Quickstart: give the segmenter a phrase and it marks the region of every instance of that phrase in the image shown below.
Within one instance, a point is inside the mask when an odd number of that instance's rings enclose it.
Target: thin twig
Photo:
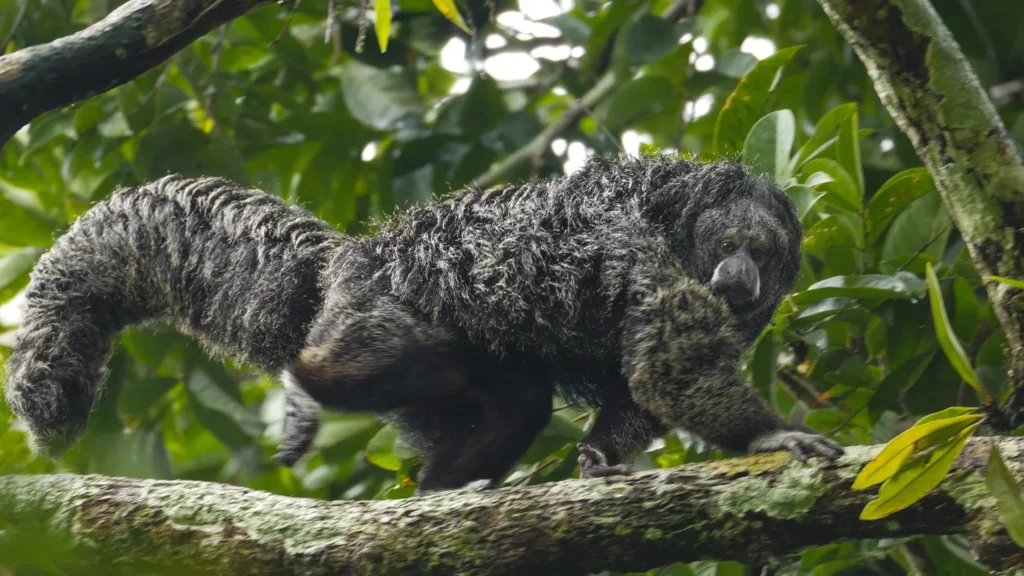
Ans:
[[[285,32],[290,26],[291,21],[301,2],[301,0],[296,0],[291,6],[285,22],[275,38],[268,44],[268,48],[275,46],[283,36]]]
[[[906,267],[910,265],[913,261],[932,245],[937,239],[949,229],[952,223],[950,220],[930,239],[921,247],[902,265],[896,270],[897,273],[904,271]]]

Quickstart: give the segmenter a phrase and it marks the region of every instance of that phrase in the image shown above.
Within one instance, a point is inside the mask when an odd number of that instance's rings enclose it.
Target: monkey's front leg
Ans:
[[[668,274],[661,268],[650,275],[638,274],[623,327],[623,367],[632,396],[638,405],[650,411],[666,426],[685,428],[720,447],[742,452],[789,450],[803,461],[814,455],[834,459],[842,455],[842,447],[818,434],[788,426],[738,377],[738,365],[743,349],[732,315],[722,300],[713,296],[707,288],[681,274]]]
[[[663,433],[663,427],[652,414],[636,405],[630,397],[625,382],[611,384],[609,387],[615,391],[601,408],[599,415],[592,430],[577,446],[579,453],[580,478],[589,478],[631,474],[633,470],[631,464],[636,457]]]

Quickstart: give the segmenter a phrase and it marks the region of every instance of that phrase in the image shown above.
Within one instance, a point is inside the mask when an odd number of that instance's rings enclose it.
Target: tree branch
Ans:
[[[930,173],[981,274],[1024,279],[1024,166],[1014,143],[966,57],[928,0],[817,0],[864,63],[879,96],[898,125],[906,133]],[[1024,292],[999,283],[986,281],[987,292],[1007,336],[1015,397],[1001,415],[1009,429],[1024,424]]]
[[[0,148],[23,126],[42,113],[74,103],[125,83],[162,62],[211,30],[245,13],[268,0],[131,0],[118,8],[101,21],[73,35],[42,45],[25,48],[0,58],[0,121]]]
[[[0,478],[0,556],[6,560],[32,545],[45,554],[45,560],[72,574],[131,574],[135,573],[320,575],[335,574],[583,574],[603,571],[640,571],[675,562],[714,558],[762,565],[806,547],[851,538],[886,538],[917,534],[967,534],[983,560],[1001,571],[1024,565],[1022,552],[1009,541],[988,495],[983,472],[990,443],[996,441],[1009,466],[1019,478],[1024,471],[1024,438],[981,438],[972,440],[941,487],[915,505],[883,521],[862,522],[857,515],[873,494],[848,489],[859,468],[881,447],[852,447],[841,461],[820,467],[799,464],[785,452],[643,472],[627,478],[561,482],[482,492],[450,492],[423,498],[385,501],[327,502],[286,497],[220,484],[123,479],[92,476],[11,476]]]

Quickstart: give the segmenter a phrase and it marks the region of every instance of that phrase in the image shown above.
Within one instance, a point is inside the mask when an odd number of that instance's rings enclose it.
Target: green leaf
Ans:
[[[1012,287],[1017,289],[1024,290],[1024,281],[1014,279],[1000,276],[983,276],[984,280],[989,281],[993,281],[1008,285]]]
[[[803,46],[795,46],[779,50],[774,54],[758,62],[752,70],[744,76],[727,99],[716,121],[714,132],[712,150],[716,156],[729,156],[741,152],[743,143],[750,130],[762,114],[769,95],[782,69]]]
[[[387,131],[395,129],[401,120],[421,111],[421,102],[415,89],[405,76],[400,73],[363,64],[355,60],[349,60],[332,71],[340,77],[342,91],[345,103],[350,113],[361,123],[376,130]]]
[[[398,471],[401,467],[402,463],[402,459],[395,453],[394,448],[398,438],[397,432],[393,426],[388,425],[381,428],[367,444],[366,449],[366,457],[369,462],[383,469],[391,471]]]
[[[187,388],[191,395],[201,407],[227,418],[243,432],[252,438],[261,435],[263,431],[263,424],[258,417],[239,401],[226,392],[202,369],[193,369],[187,381]]]
[[[916,383],[934,357],[935,352],[934,350],[920,354],[905,361],[894,370],[888,373],[878,386],[868,405],[869,411],[874,418],[878,417],[898,399],[902,393]]]
[[[930,263],[926,267],[926,278],[933,319],[937,338],[950,363],[965,382],[969,384],[978,394],[981,399],[989,398],[990,394],[983,388],[967,356],[954,332],[946,311],[942,297],[941,287]]]
[[[883,484],[879,491],[879,497],[866,505],[859,517],[863,520],[874,520],[883,518],[910,506],[925,496],[941,482],[968,440],[981,424],[968,426],[954,437],[937,447],[930,454],[918,456]]]
[[[840,125],[839,135],[836,146],[836,156],[839,163],[852,178],[857,192],[858,206],[863,202],[859,201],[864,198],[864,181],[860,150],[860,141],[857,130],[858,116],[855,108]]]
[[[767,115],[757,121],[749,133],[743,147],[743,162],[754,168],[756,172],[771,177],[780,186],[790,179],[789,164],[789,156],[794,142],[796,129],[795,118],[791,110],[781,110]]]
[[[144,414],[179,382],[178,378],[162,376],[155,376],[138,380],[127,378],[118,399],[118,412],[122,418],[138,417]]]
[[[10,298],[26,285],[29,279],[29,274],[38,258],[44,251],[40,248],[20,248],[22,249],[4,250],[0,251],[0,303],[4,302]]]
[[[817,282],[804,291],[793,295],[793,300],[799,304],[815,302],[828,298],[835,298],[839,297],[855,299],[890,299],[895,298],[906,299],[921,295],[921,288],[918,283],[913,281],[913,276],[909,274],[901,274],[894,276],[876,275],[836,276]]]
[[[914,423],[915,427],[924,425],[936,421],[956,418],[967,415],[978,414],[979,407],[950,407],[940,411],[923,417]]]
[[[608,129],[615,130],[628,126],[642,116],[650,114],[653,108],[664,107],[668,105],[673,97],[673,84],[666,76],[652,75],[629,80],[618,87],[604,105],[598,107],[598,113],[603,119]]]
[[[374,6],[376,15],[375,22],[375,32],[377,37],[381,52],[386,52],[389,39],[392,20],[391,0],[374,0]]]
[[[812,135],[799,150],[793,159],[791,171],[796,172],[808,161],[818,156],[826,149],[835,143],[840,126],[857,108],[856,103],[848,103],[839,106],[826,113],[818,122]]]
[[[933,261],[941,259],[945,251],[951,228],[948,213],[937,192],[929,192],[911,203],[894,218],[885,235],[882,245],[882,261],[893,261],[898,266],[907,264],[910,256],[922,250],[921,254],[929,256]]]
[[[819,172],[826,174],[831,178],[831,182],[823,183],[816,187],[828,193],[830,199],[837,201],[842,207],[851,212],[857,213],[861,212],[863,195],[854,179],[844,167],[834,160],[823,158],[819,158],[808,162],[803,166],[803,174],[812,175]]]
[[[433,0],[433,3],[441,13],[446,18],[468,34],[472,34],[471,30],[468,27],[459,13],[453,0]]]
[[[13,246],[48,246],[52,243],[55,229],[53,224],[37,213],[19,205],[0,195],[0,244],[7,244]]]
[[[798,216],[802,221],[821,196],[821,194],[807,186],[801,185],[794,185],[786,188],[785,191],[794,202],[797,208]]]
[[[908,205],[927,193],[935,189],[931,176],[926,168],[913,168],[896,174],[887,181],[878,189],[869,202],[866,215],[871,243],[876,240],[897,215]]]
[[[885,481],[894,476],[911,456],[929,447],[949,439],[956,435],[982,418],[980,414],[966,414],[960,416],[932,421],[915,425],[890,441],[875,458],[868,462],[859,473],[851,488],[855,490],[862,490]]]
[[[996,501],[1000,516],[1012,540],[1019,546],[1024,547],[1024,499],[1019,485],[1013,475],[1004,463],[997,446],[993,444],[991,448],[986,471],[986,483],[990,492]]]
[[[649,14],[642,14],[636,21],[629,25],[622,40],[625,54],[631,65],[637,66],[656,61],[671,52],[678,44],[679,33],[673,23]]]

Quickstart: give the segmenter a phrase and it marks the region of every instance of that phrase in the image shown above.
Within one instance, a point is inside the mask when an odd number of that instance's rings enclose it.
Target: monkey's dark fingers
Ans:
[[[577,448],[580,453],[578,459],[578,463],[580,467],[580,479],[606,477],[611,476],[632,474],[633,470],[631,466],[627,464],[620,464],[612,466],[608,465],[607,458],[602,451],[594,447],[584,443],[578,443]]]
[[[783,430],[768,434],[752,442],[749,449],[749,453],[770,452],[784,450],[792,452],[800,461],[805,462],[812,457],[821,457],[834,460],[843,455],[844,451],[840,445],[818,434],[798,431]]]
[[[577,448],[579,452],[578,462],[581,467],[583,467],[585,463],[589,466],[607,466],[607,459],[603,452],[596,448],[582,442],[577,444]]]

